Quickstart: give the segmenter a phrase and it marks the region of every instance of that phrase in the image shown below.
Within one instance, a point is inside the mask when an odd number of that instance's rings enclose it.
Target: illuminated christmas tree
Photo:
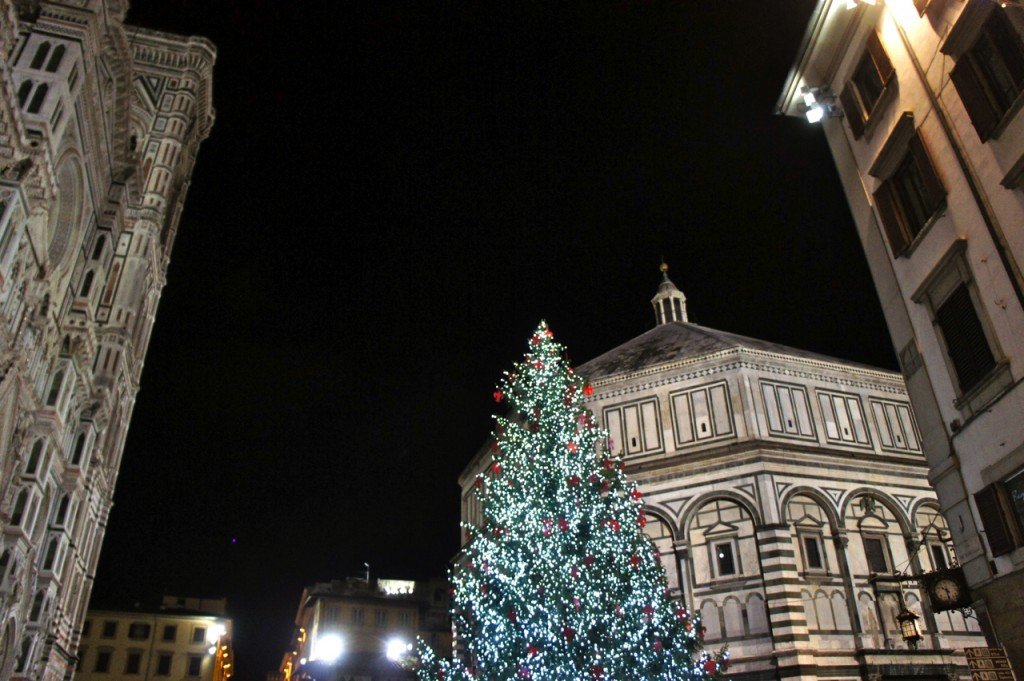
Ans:
[[[574,373],[545,323],[540,323],[523,361],[504,377],[493,397],[508,410],[497,419],[492,445],[493,465],[475,481],[475,492],[482,505],[481,527],[466,526],[471,536],[451,573],[454,590],[452,615],[462,653],[453,660],[440,660],[421,642],[419,677],[422,681],[462,679],[559,681],[580,680],[704,680],[721,677],[727,655],[712,656],[702,650],[699,618],[668,596],[665,574],[653,546],[642,530],[646,523],[640,491],[623,474],[623,462],[607,448],[607,434],[599,428],[582,402],[593,390]]]

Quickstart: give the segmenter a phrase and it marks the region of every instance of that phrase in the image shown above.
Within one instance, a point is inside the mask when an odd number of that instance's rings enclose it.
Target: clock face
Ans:
[[[959,599],[960,593],[960,586],[955,580],[947,578],[937,580],[932,588],[932,592],[939,601],[945,603],[954,603]]]

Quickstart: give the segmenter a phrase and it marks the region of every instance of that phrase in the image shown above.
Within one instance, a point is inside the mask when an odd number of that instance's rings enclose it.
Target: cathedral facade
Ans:
[[[207,137],[214,120],[211,85],[216,50],[209,41],[149,31],[124,24],[126,0],[0,0],[0,267],[0,555],[0,679],[70,679],[143,364],[184,201],[200,143]]]
[[[702,617],[707,649],[729,648],[732,658],[728,676],[735,679],[874,679],[919,676],[944,679],[965,675],[962,648],[985,645],[976,621],[956,611],[934,613],[914,576],[956,564],[950,535],[929,482],[919,434],[900,374],[691,324],[687,319],[686,298],[665,275],[654,301],[655,328],[577,368],[593,389],[587,404],[609,434],[609,448],[623,458],[627,472],[644,493],[649,521],[646,528],[665,566],[670,589]],[[488,465],[489,448],[485,446],[461,476],[464,522],[478,523],[479,513],[471,488],[476,474]],[[908,642],[902,637],[896,615],[906,611],[916,614],[922,640]]]

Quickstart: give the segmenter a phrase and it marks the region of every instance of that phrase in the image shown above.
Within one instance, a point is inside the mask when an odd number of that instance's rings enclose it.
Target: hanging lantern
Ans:
[[[923,639],[917,625],[918,616],[914,613],[909,611],[904,604],[896,617],[902,637],[910,649],[917,649],[918,642]]]

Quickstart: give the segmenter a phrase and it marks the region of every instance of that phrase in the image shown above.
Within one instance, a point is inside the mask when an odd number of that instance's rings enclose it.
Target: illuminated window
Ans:
[[[721,577],[735,575],[737,571],[735,562],[733,546],[732,542],[721,542],[713,544],[714,557],[716,562],[717,572],[717,576]]]

